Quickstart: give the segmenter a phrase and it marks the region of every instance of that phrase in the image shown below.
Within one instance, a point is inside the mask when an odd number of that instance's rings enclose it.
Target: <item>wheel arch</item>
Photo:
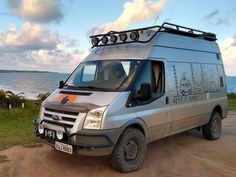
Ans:
[[[216,112],[220,114],[222,119],[223,119],[222,110],[221,106],[220,105],[217,105],[213,108],[212,112],[211,117],[213,113]]]
[[[131,120],[123,124],[122,126],[124,129],[123,131],[128,128],[131,127],[135,128],[139,130],[144,134],[146,141],[147,143],[148,139],[148,129],[146,124],[142,119],[138,118]]]

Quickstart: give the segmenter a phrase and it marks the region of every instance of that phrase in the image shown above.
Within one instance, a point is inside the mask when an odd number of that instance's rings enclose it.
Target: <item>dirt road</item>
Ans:
[[[236,177],[236,113],[230,112],[227,119],[223,120],[223,130],[222,137],[216,141],[210,141],[203,139],[201,133],[193,130],[176,135],[151,143],[148,147],[148,153],[142,168],[138,171],[126,174],[120,173],[113,170],[109,167],[108,157],[98,157],[72,156],[57,151],[46,145],[35,148],[27,148],[20,146],[16,146],[0,152],[0,155],[6,155],[9,161],[10,162],[0,163],[0,177],[54,177],[92,177],[96,176],[101,177],[116,177],[124,175],[128,177],[137,177],[141,176],[146,177],[214,177]]]

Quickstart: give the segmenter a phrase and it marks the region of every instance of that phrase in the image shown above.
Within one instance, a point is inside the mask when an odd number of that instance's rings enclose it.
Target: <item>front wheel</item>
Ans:
[[[135,128],[130,127],[125,130],[118,141],[116,146],[111,156],[111,166],[115,169],[122,172],[129,172],[134,171],[140,168],[144,160],[146,153],[147,146],[145,137],[143,133],[139,130]]]
[[[221,115],[217,112],[213,112],[213,113],[209,122],[206,124],[202,126],[202,131],[204,138],[211,140],[215,140],[219,138],[221,134],[222,124],[222,119]]]

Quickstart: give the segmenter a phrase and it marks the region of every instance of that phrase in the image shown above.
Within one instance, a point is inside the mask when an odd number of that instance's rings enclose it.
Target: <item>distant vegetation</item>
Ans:
[[[236,93],[229,93],[228,96],[228,110],[231,111],[236,111]]]
[[[57,73],[57,72],[43,71],[33,71],[19,70],[1,70],[0,68],[0,73]]]
[[[24,93],[19,93],[17,94],[10,91],[8,91],[0,90],[0,108],[9,108],[9,106],[10,104],[12,108],[18,108],[22,107],[22,103],[24,103],[24,107],[25,105],[26,107],[33,103],[34,105],[39,106],[50,94],[51,93],[40,94],[37,96],[38,100],[30,100],[26,99]]]
[[[22,93],[16,94],[10,91],[6,91],[0,90],[0,107],[4,108],[8,108],[9,104],[10,105],[13,107],[18,107],[22,105],[22,103],[25,103],[26,101],[25,96],[24,98],[24,93]]]

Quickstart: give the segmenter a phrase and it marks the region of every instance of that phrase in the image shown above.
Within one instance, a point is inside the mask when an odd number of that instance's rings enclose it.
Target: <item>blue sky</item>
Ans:
[[[232,0],[222,1],[224,0],[200,0],[196,1],[190,0],[118,0],[114,1],[108,0],[98,0],[100,1],[88,0],[85,1],[79,0],[2,0],[0,4],[0,69],[39,70],[44,70],[64,72],[70,72],[77,66],[90,51],[90,43],[88,35],[94,32],[105,32],[109,30],[119,30],[150,26],[153,24],[157,16],[159,16],[156,24],[160,24],[166,21],[202,30],[216,33],[226,68],[227,75],[236,75],[236,1]]]

